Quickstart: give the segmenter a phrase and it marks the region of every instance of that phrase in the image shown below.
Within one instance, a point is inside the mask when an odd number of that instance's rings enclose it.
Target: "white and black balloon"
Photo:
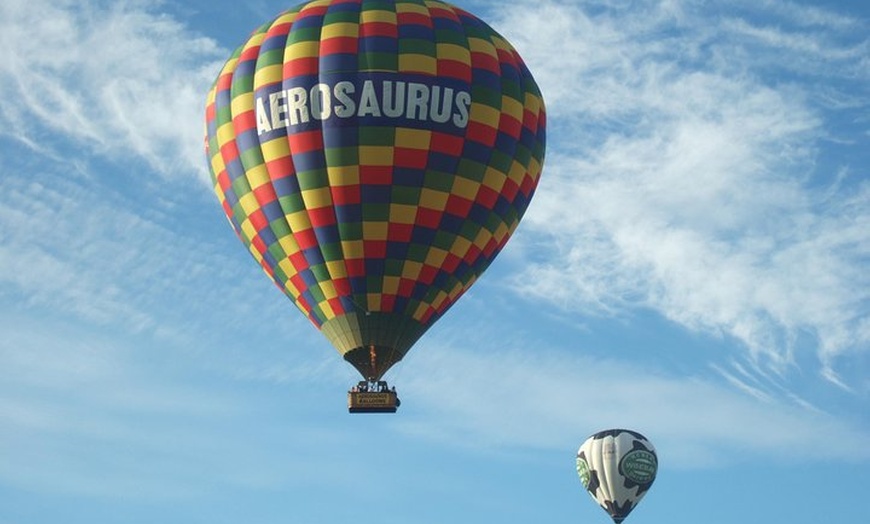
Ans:
[[[656,477],[658,460],[654,447],[648,439],[638,432],[624,429],[611,429],[598,432],[588,438],[578,449],[576,461],[577,471],[583,485],[597,503],[609,514],[616,524],[620,524],[637,505],[649,489]]]

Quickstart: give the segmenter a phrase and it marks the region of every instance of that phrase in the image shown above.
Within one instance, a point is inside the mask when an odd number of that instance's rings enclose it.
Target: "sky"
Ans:
[[[627,523],[860,522],[867,520],[866,489],[870,482],[870,57],[870,4],[860,1],[788,1],[458,0],[454,3],[486,20],[517,47],[541,87],[548,110],[547,159],[535,197],[515,235],[487,272],[386,377],[402,396],[396,415],[349,415],[345,391],[358,380],[354,371],[263,274],[230,229],[211,189],[202,146],[205,95],[223,62],[254,28],[295,4],[277,1],[5,0],[0,5],[0,421],[0,524],[75,523],[341,523],[366,519],[390,523],[607,523],[609,519],[583,490],[574,466],[576,449],[592,432],[617,427],[635,428],[655,443],[660,465],[657,481]]]

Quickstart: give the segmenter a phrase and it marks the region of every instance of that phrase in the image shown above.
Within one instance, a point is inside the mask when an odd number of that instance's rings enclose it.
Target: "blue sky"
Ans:
[[[274,1],[191,0],[187,2],[64,0],[5,0],[0,7],[0,391],[0,523],[335,523],[363,519],[389,523],[502,522],[609,522],[575,478],[574,452],[589,434],[610,427],[633,427],[657,446],[661,468],[655,485],[627,523],[858,522],[865,518],[870,457],[870,8],[863,2],[700,2],[462,1],[456,3],[488,21],[518,48],[541,86],[548,108],[548,156],[538,192],[515,236],[491,268],[388,375],[404,402],[395,416],[350,416],[344,396],[356,373],[268,281],[229,229],[209,186],[202,145],[204,95],[222,62],[253,28],[293,4]]]

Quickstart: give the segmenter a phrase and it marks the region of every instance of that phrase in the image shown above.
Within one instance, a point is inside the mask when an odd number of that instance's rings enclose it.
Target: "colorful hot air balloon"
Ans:
[[[482,274],[515,230],[535,191],[543,164],[545,145],[545,107],[538,87],[516,50],[487,24],[460,8],[435,0],[316,0],[294,7],[257,29],[225,64],[208,96],[206,112],[206,151],[215,191],[231,225],[265,272],[370,384],[377,382]]]
[[[616,524],[620,524],[636,506],[655,480],[657,469],[657,456],[653,445],[642,435],[634,431],[623,429],[612,429],[599,432],[591,436],[582,444],[577,453],[576,464],[577,471],[584,486],[593,498],[612,518]]]

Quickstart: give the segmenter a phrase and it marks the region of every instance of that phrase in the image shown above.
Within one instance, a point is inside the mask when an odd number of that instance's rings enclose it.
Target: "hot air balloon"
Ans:
[[[315,0],[293,7],[253,32],[224,65],[207,98],[205,148],[214,189],[232,228],[268,276],[364,379],[348,394],[350,411],[396,411],[397,397],[381,378],[484,272],[514,232],[537,187],[545,152],[545,108],[539,88],[517,51],[486,23],[460,8],[435,0]]]
[[[577,453],[576,462],[577,471],[583,485],[593,498],[611,517],[616,524],[621,523],[636,506],[655,480],[657,469],[657,456],[653,445],[640,433],[624,429],[612,429],[599,432],[591,436],[582,444]]]

